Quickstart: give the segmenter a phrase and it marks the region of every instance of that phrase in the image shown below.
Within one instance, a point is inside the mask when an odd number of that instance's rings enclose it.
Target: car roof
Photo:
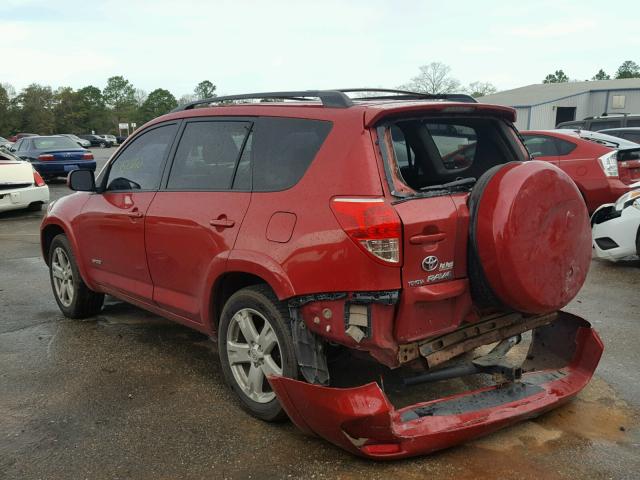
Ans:
[[[619,132],[640,132],[640,127],[616,127],[618,128],[613,128],[600,130],[598,131],[603,133],[610,132],[614,132],[612,131]]]

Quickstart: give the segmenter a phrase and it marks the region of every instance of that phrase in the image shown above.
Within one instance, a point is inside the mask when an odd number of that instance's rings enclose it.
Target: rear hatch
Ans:
[[[467,199],[476,179],[495,165],[527,159],[527,155],[510,123],[498,115],[474,114],[433,114],[413,115],[408,119],[397,118],[377,124],[378,138],[385,138],[380,144],[389,187],[393,197],[392,203],[401,219],[403,226],[402,294],[395,329],[396,340],[400,343],[413,341],[455,330],[464,320],[474,321],[467,277],[467,256],[469,217]]]

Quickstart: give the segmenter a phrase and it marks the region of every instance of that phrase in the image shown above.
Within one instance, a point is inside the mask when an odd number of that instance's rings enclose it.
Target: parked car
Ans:
[[[125,136],[119,135],[120,136],[116,136],[116,140],[118,145],[122,144],[127,138],[126,134]]]
[[[39,134],[29,133],[17,133],[16,135],[10,136],[8,140],[15,143],[18,140],[25,137],[33,136],[37,136]]]
[[[97,135],[86,134],[84,135],[79,135],[80,138],[89,141],[91,146],[98,146],[102,148],[112,147],[112,141],[108,140]]]
[[[118,145],[119,142],[118,141],[116,136],[108,134],[105,134],[101,135],[97,135],[102,138],[103,138],[111,143],[112,147],[114,145]]]
[[[38,172],[27,162],[21,160],[6,150],[0,150],[0,212],[19,209],[27,209],[33,211],[37,211],[41,209],[42,205],[49,201],[49,190],[46,184]]]
[[[607,115],[588,117],[582,120],[577,120],[565,122],[562,122],[556,125],[556,129],[567,129],[574,130],[576,129],[592,131],[600,131],[605,129],[609,129],[627,127],[640,127],[640,115],[636,114],[607,114]]]
[[[36,137],[28,137],[20,139],[10,150],[18,157],[31,163],[35,169],[46,179],[67,175],[72,170],[81,169],[94,171],[97,166],[92,153],[85,149],[80,147],[70,138],[63,136],[38,136]]]
[[[619,128],[600,130],[599,133],[600,133],[620,138],[639,144],[640,144],[640,127],[626,127],[624,128]]]
[[[73,134],[59,134],[59,135],[70,138],[83,148],[87,148],[91,147],[91,143],[89,140],[83,139]]]
[[[2,137],[0,137],[0,148],[6,149],[6,150],[10,149],[13,144],[14,143]]]
[[[592,227],[593,249],[597,257],[615,261],[621,260],[631,256],[640,255],[640,183],[636,183],[632,190],[620,197],[615,203],[603,205],[595,211],[591,219]]]
[[[271,421],[289,417],[295,424],[361,456],[390,459],[432,452],[545,412],[575,396],[588,382],[602,354],[602,342],[586,320],[561,311],[583,285],[591,259],[591,233],[586,209],[576,185],[566,173],[549,162],[531,160],[514,127],[515,111],[507,107],[480,104],[467,95],[388,94],[352,99],[343,91],[307,91],[220,97],[191,103],[144,125],[113,155],[97,181],[91,171],[72,171],[67,182],[76,193],[55,201],[41,224],[42,253],[49,268],[54,298],[63,314],[73,319],[97,315],[107,293],[217,338],[222,371],[242,407],[258,418]],[[380,370],[407,385],[477,374],[497,381],[459,395],[394,409],[378,384]],[[359,384],[365,369],[343,380],[352,384],[336,384],[333,360],[357,353],[383,366],[371,372],[373,383]],[[524,332],[535,330],[525,365],[505,365],[504,356]],[[498,342],[492,353],[452,366],[448,361],[481,346]],[[193,108],[201,104],[240,102],[249,99],[286,100]]]
[[[563,130],[549,130],[545,131],[521,131],[526,145],[533,157],[553,163],[566,172],[576,183],[585,200],[589,212],[592,212],[601,205],[613,202],[620,196],[628,191],[632,183],[640,180],[640,145],[598,132]]]

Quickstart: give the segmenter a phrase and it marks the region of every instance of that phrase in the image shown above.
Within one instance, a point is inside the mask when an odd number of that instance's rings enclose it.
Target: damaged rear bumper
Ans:
[[[584,319],[560,311],[557,319],[553,323],[534,329],[527,359],[522,366],[525,372],[520,381],[497,385],[414,405],[396,410],[376,382],[353,388],[333,388],[310,384],[282,377],[269,378],[274,391],[292,421],[302,430],[310,434],[315,434],[355,454],[376,459],[393,459],[425,454],[456,445],[526,419],[534,417],[560,405],[574,397],[589,381],[599,362],[604,347],[598,335]]]

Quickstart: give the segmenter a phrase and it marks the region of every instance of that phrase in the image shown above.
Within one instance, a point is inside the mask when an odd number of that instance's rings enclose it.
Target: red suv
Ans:
[[[465,95],[436,96],[394,91],[360,91],[357,100],[347,96],[354,91],[333,90],[272,93],[223,97],[195,102],[154,120],[131,135],[96,178],[91,171],[72,171],[67,182],[76,193],[53,202],[41,226],[41,241],[56,301],[66,317],[77,318],[98,314],[106,293],[216,337],[224,375],[245,409],[265,421],[288,417],[304,431],[316,434],[356,454],[377,458],[398,458],[441,449],[539,414],[577,394],[588,383],[604,348],[587,321],[560,311],[577,293],[585,280],[591,257],[591,236],[584,202],[572,179],[549,162],[531,161],[514,128],[515,112],[511,108],[480,104]],[[484,375],[493,381],[484,388],[395,409],[383,391],[386,375],[410,385],[469,375]],[[354,352],[386,367],[380,383],[357,384],[359,369],[352,365],[353,385],[336,385],[332,360]],[[528,355],[514,361],[510,349],[532,330]],[[472,359],[461,354],[495,343],[492,350]]]
[[[562,169],[575,181],[585,200],[589,212],[593,212],[602,204],[614,202],[631,188],[631,184],[640,181],[640,145],[633,142],[597,132],[564,129],[547,131],[522,131],[525,144],[533,157],[553,163]]]

